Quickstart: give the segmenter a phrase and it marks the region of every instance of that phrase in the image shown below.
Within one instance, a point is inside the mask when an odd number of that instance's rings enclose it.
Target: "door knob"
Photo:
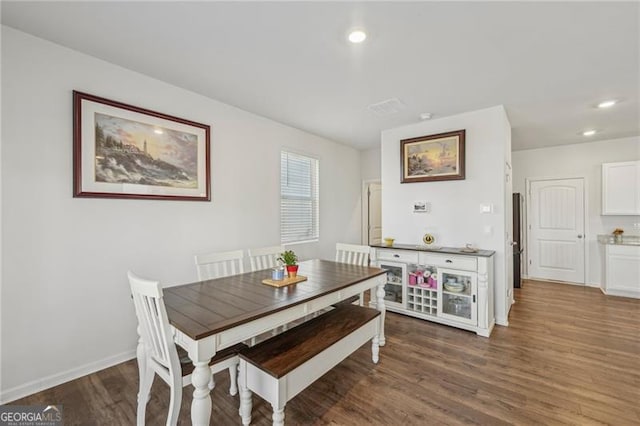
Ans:
[[[582,234],[578,234],[577,237],[578,238],[580,239],[584,237],[583,236]]]

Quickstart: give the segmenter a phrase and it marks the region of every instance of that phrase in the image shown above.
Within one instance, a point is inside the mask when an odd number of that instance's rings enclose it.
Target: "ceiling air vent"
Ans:
[[[392,98],[373,104],[369,105],[367,108],[371,111],[380,116],[389,115],[400,111],[406,107],[398,98]]]

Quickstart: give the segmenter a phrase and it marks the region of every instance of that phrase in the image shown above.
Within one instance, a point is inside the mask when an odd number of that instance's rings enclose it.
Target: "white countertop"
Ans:
[[[598,236],[598,242],[602,244],[623,245],[632,245],[636,246],[640,245],[640,236],[636,235],[625,235],[623,234],[621,239],[618,242],[613,234],[602,234]]]

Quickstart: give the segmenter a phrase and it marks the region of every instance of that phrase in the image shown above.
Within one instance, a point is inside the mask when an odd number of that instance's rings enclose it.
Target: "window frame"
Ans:
[[[320,238],[320,182],[320,161],[317,157],[286,148],[281,148],[280,153],[280,242],[284,245],[292,245],[313,242],[318,242]],[[285,156],[291,155],[306,160],[310,161],[309,182],[310,196],[285,194],[284,178],[285,172],[284,167]],[[311,211],[309,219],[311,234],[305,235],[292,236],[292,232],[285,232],[285,201],[310,201]],[[287,164],[287,173],[290,167]],[[304,186],[303,182],[300,186]],[[286,186],[291,187],[291,185]]]

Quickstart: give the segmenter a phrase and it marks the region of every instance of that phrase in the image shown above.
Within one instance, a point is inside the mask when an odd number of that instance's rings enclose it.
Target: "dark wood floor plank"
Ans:
[[[387,345],[380,350],[380,364],[372,365],[369,344],[358,350],[287,404],[285,418],[288,425],[428,425],[435,424],[458,425],[474,424],[485,425],[640,425],[640,300],[605,296],[597,289],[530,281],[516,291],[517,304],[513,305],[508,328],[496,327],[491,338],[486,339],[464,331],[391,313],[386,314]],[[137,378],[137,363],[133,360],[19,400],[13,404],[63,404],[66,425],[135,425]],[[238,397],[228,396],[228,373],[217,374],[211,425],[239,425]],[[160,380],[155,380],[147,410],[147,425],[162,425],[166,420],[170,389]],[[252,425],[271,425],[271,407],[255,395]],[[188,387],[184,391],[179,425],[189,425],[192,389]]]

